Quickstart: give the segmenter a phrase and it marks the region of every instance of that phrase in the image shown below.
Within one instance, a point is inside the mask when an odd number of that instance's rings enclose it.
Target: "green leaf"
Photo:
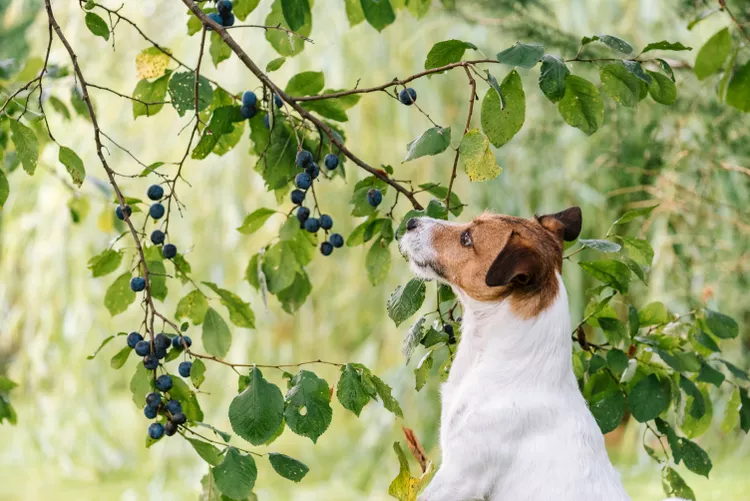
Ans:
[[[166,279],[166,269],[162,261],[147,261],[146,265],[149,271],[150,290],[153,297],[161,301],[165,299],[168,293]]]
[[[558,110],[568,125],[578,128],[589,136],[597,131],[602,124],[604,115],[604,108],[602,99],[597,87],[583,78],[573,75],[567,75],[566,80],[565,94],[558,104]]]
[[[649,242],[645,240],[629,237],[617,237],[622,241],[624,246],[628,251],[631,258],[639,264],[643,266],[651,266],[654,256],[654,252]]]
[[[353,195],[350,204],[354,205],[351,215],[356,217],[369,216],[377,212],[377,209],[372,207],[369,203],[367,198],[367,194],[370,189],[379,189],[384,197],[386,193],[388,186],[384,181],[374,176],[370,176],[363,179],[356,184],[353,191]]]
[[[39,153],[38,148],[38,142],[35,134],[32,129],[28,128],[19,121],[14,119],[9,120],[11,135],[11,139],[13,140],[18,158],[21,162],[25,171],[30,175],[33,175],[37,166]]]
[[[197,359],[193,360],[192,367],[190,373],[190,378],[192,383],[195,388],[199,388],[205,380],[205,376],[206,366],[204,362],[200,359],[196,358]],[[172,350],[176,352],[178,350]]]
[[[433,353],[434,352],[430,351],[421,359],[417,366],[414,370],[415,376],[415,387],[416,391],[420,391],[426,383],[428,377],[433,365]]]
[[[195,109],[195,77],[194,72],[190,71],[174,73],[168,83],[168,91],[172,105],[181,117],[188,111]],[[211,103],[213,99],[213,90],[210,83],[205,77],[201,75],[198,81],[198,112],[206,109]]]
[[[628,366],[629,360],[627,355],[621,350],[615,348],[608,351],[606,361],[607,359],[607,364],[611,371],[618,377],[619,377],[624,373]]]
[[[427,130],[414,140],[407,144],[407,154],[402,162],[410,161],[428,155],[436,155],[445,151],[450,146],[451,136],[451,128],[434,127]]]
[[[613,226],[626,223],[636,219],[650,214],[659,204],[651,206],[629,210],[614,222]]]
[[[255,328],[255,319],[253,311],[250,308],[249,303],[244,302],[240,297],[228,290],[220,288],[215,284],[210,282],[201,282],[219,295],[221,302],[227,309],[229,313],[230,319],[234,324],[240,327],[251,328]]]
[[[348,121],[348,117],[344,108],[338,100],[332,99],[326,99],[328,100],[313,101],[302,103],[303,107],[308,110],[335,121],[344,122]]]
[[[623,294],[627,292],[631,277],[631,271],[626,265],[619,261],[611,260],[600,260],[596,261],[583,261],[578,263],[580,267],[590,275],[599,280],[609,285]]]
[[[307,0],[281,0],[282,11],[285,19],[291,30],[295,31],[301,28],[305,22],[305,17],[310,15],[310,7]]]
[[[495,77],[487,69],[486,71],[487,79],[490,86],[498,95],[500,102],[501,108],[504,109],[506,105],[505,97],[504,96],[500,85]]]
[[[387,276],[391,266],[391,255],[388,243],[382,238],[378,238],[373,244],[367,254],[365,259],[365,263],[368,279],[373,286],[382,283]]]
[[[364,14],[360,0],[345,0],[345,9],[347,17],[349,21],[350,27],[354,27],[365,20]]]
[[[96,14],[91,12],[87,12],[85,18],[85,23],[88,28],[93,35],[99,36],[105,39],[105,40],[109,40],[110,35],[110,31],[108,26],[106,22],[101,17]]]
[[[115,369],[119,369],[124,366],[125,363],[133,350],[133,349],[128,346],[127,345],[111,358],[110,363],[111,368]]]
[[[9,391],[14,389],[15,388],[19,385],[7,377],[5,376],[1,376],[0,374],[0,392],[9,392]]]
[[[509,142],[512,138],[521,128],[525,120],[526,101],[520,76],[516,70],[512,70],[503,81],[501,87],[505,102],[505,108],[501,107],[500,99],[498,93],[491,90],[486,93],[482,103],[481,116],[482,130],[495,147],[500,147]]]
[[[330,425],[332,417],[332,411],[329,400],[330,396],[330,390],[326,381],[318,377],[312,372],[302,369],[291,381],[291,386],[285,397],[286,405],[284,411],[284,416],[288,426],[296,434],[310,438],[314,444]]]
[[[118,336],[122,335],[126,335],[126,333],[118,333],[118,335],[113,335],[109,336],[103,340],[97,349],[91,354],[93,355],[86,356],[87,360],[91,360],[95,358],[98,354],[107,344]],[[2,380],[2,378],[0,375],[0,380]]]
[[[369,373],[364,376],[366,380],[373,385],[385,408],[399,417],[403,418],[403,412],[397,400],[392,395],[392,388],[374,374]]]
[[[71,149],[63,146],[60,146],[58,159],[66,168],[71,177],[73,184],[79,187],[82,185],[85,177],[85,169],[82,161],[78,155]]]
[[[145,406],[146,395],[152,390],[153,372],[146,369],[142,363],[137,363],[136,370],[131,380],[129,385],[132,395],[132,399],[137,408],[141,408]]]
[[[268,382],[257,367],[253,367],[250,371],[246,387],[243,392],[236,396],[231,403],[229,409],[229,418],[231,426],[236,434],[254,445],[262,445],[274,435],[283,421],[284,401],[281,391],[276,385]]]
[[[200,440],[185,437],[187,441],[191,444],[200,457],[212,466],[216,466],[222,463],[223,459],[221,454],[218,448],[211,444]]]
[[[233,6],[232,13],[241,20],[245,20],[248,15],[255,10],[261,0],[233,0]]]
[[[395,14],[389,0],[360,0],[363,13],[365,18],[371,26],[373,26],[377,31],[381,31],[386,27],[395,21]]]
[[[535,43],[527,44],[519,42],[497,54],[497,58],[498,62],[511,66],[521,67],[527,69],[533,68],[544,54],[544,49],[543,45]]]
[[[243,455],[237,449],[230,447],[225,455],[224,460],[221,464],[213,468],[212,472],[216,486],[223,495],[235,500],[239,500],[247,498],[250,494],[257,478],[257,468],[254,459],[249,455]]]
[[[209,51],[213,63],[215,67],[218,67],[219,63],[231,57],[232,53],[232,49],[223,41],[218,33],[212,32],[210,35],[210,42]]]
[[[677,94],[677,90],[674,82],[667,77],[659,73],[648,71],[648,73],[652,79],[651,83],[648,88],[649,93],[654,100],[655,101],[661,104],[670,105],[676,101]]]
[[[582,41],[582,45],[585,45],[594,41],[599,41],[613,49],[626,54],[631,54],[633,51],[633,47],[629,43],[618,37],[611,35],[603,34],[599,34],[592,37],[584,37]]]
[[[436,43],[430,50],[427,56],[424,67],[427,70],[437,68],[460,61],[465,53],[466,49],[472,49],[476,50],[476,45],[459,40],[453,39]]]
[[[545,54],[542,58],[542,63],[540,71],[539,85],[544,94],[551,102],[556,103],[565,96],[566,79],[570,72],[562,58],[553,55]]]
[[[173,387],[169,392],[171,398],[179,401],[182,405],[183,411],[188,419],[191,421],[202,421],[204,416],[197,399],[195,392],[191,391],[187,384],[180,378],[172,376]]]
[[[297,55],[304,49],[305,41],[301,38],[297,36],[290,36],[282,30],[271,29],[266,31],[265,36],[268,41],[281,56],[288,57]],[[271,26],[289,27],[284,17],[280,0],[275,0],[265,21],[264,25]],[[311,34],[312,28],[312,18],[309,12],[305,14],[304,25],[296,31],[300,35],[307,37]]]
[[[415,501],[424,484],[432,477],[433,469],[431,462],[429,468],[420,478],[415,478],[411,476],[408,460],[398,441],[393,443],[393,447],[398,457],[400,466],[399,473],[389,486],[388,491],[389,495],[401,501]]]
[[[652,302],[640,310],[638,313],[639,324],[641,327],[654,325],[665,324],[669,322],[669,314],[667,309],[663,303],[659,302]]]
[[[640,100],[641,86],[640,80],[628,70],[622,62],[615,62],[603,66],[600,71],[600,77],[603,88],[618,104],[629,107],[635,107]]]
[[[242,120],[242,115],[238,106],[223,106],[214,110],[208,125],[204,130],[200,140],[192,152],[191,157],[194,159],[204,159],[212,152],[224,135],[231,134],[234,130],[234,123]]]
[[[296,274],[295,278],[291,285],[277,294],[277,299],[281,302],[283,310],[290,314],[294,314],[305,302],[312,290],[312,285],[307,274],[303,272]]]
[[[741,406],[740,411],[740,425],[742,430],[746,433],[750,432],[750,397],[746,389],[740,389]]]
[[[131,277],[130,272],[126,272],[118,277],[108,288],[105,294],[104,300],[104,304],[112,317],[127,310],[128,306],[134,302],[136,294],[130,289],[130,281]]]
[[[693,47],[688,47],[679,42],[669,42],[664,40],[659,42],[650,43],[642,50],[641,54],[654,50],[679,51],[691,51]]]
[[[195,326],[202,323],[209,307],[206,298],[203,293],[196,289],[190,292],[179,300],[175,314],[175,319],[179,320],[183,318],[189,318]]]
[[[133,118],[135,119],[141,116],[145,116],[149,117],[155,115],[163,108],[164,104],[157,104],[147,105],[142,103],[152,103],[165,101],[168,86],[171,73],[167,72],[165,75],[151,82],[145,79],[139,80],[133,92],[133,98],[137,100],[132,101]]]
[[[732,339],[737,337],[739,333],[739,328],[737,323],[733,318],[718,312],[709,309],[705,309],[705,322],[708,329],[712,334],[722,339]]]
[[[721,386],[725,379],[725,376],[721,372],[704,362],[703,363],[699,373],[696,380],[700,382],[706,382],[712,384],[717,387]]]
[[[619,426],[625,414],[626,407],[624,394],[614,385],[609,391],[602,392],[594,396],[589,402],[589,407],[600,429],[603,434],[609,433]]]
[[[731,51],[732,39],[728,28],[724,28],[712,36],[701,48],[697,54],[694,67],[694,71],[699,80],[703,80],[708,77],[717,72],[722,68]]]
[[[285,62],[287,58],[281,57],[271,60],[266,66],[266,72],[269,73],[277,70],[281,68]]]
[[[725,410],[725,414],[721,424],[721,431],[726,434],[731,433],[736,428],[740,421],[740,414],[741,402],[740,389],[734,386],[730,399],[729,399]]]
[[[434,196],[441,200],[445,200],[448,193],[448,188],[434,183],[426,183],[424,184],[420,184],[419,187]],[[450,202],[450,212],[455,216],[460,216],[464,208],[462,203],[455,191],[451,191]],[[403,223],[405,225],[409,218],[414,216],[410,215],[409,216],[408,218],[404,218]],[[410,211],[410,214],[413,212],[419,212],[417,211]]]
[[[410,317],[420,309],[424,301],[426,288],[424,281],[420,279],[412,279],[404,286],[399,286],[391,295],[387,303],[387,309],[389,317],[393,320],[396,326],[399,326],[402,322]]]
[[[480,181],[485,181],[493,179],[499,175],[502,169],[498,166],[494,155],[490,149],[490,142],[488,138],[477,129],[472,129],[464,135],[459,146],[459,150],[463,166],[471,182]]]
[[[228,353],[232,340],[232,336],[228,326],[221,316],[214,309],[209,307],[204,318],[202,334],[202,340],[204,347],[208,353],[217,357],[224,357]]]
[[[696,500],[695,494],[693,492],[683,479],[673,468],[666,466],[662,471],[662,484],[665,493],[670,496],[676,496],[682,499],[694,501]]]
[[[301,481],[309,471],[309,468],[303,463],[295,459],[280,453],[269,453],[269,461],[276,472],[281,476],[296,483]]]
[[[402,352],[406,360],[406,364],[408,364],[413,353],[417,346],[419,345],[425,334],[424,329],[425,317],[420,317],[412,326],[407,333],[403,341]]]
[[[317,94],[322,91],[325,85],[324,75],[322,72],[306,71],[293,76],[286,85],[285,92],[290,95],[297,96],[304,96]]]
[[[599,240],[580,239],[577,241],[585,247],[594,249],[603,252],[612,253],[617,252],[621,249],[620,245],[615,243],[608,240]]]
[[[358,416],[366,404],[370,401],[371,397],[364,385],[362,379],[362,375],[350,364],[346,364],[341,370],[341,375],[337,384],[337,389],[336,394],[339,401],[344,408],[349,410]]]
[[[122,258],[122,252],[111,249],[106,249],[99,254],[91,258],[88,262],[88,267],[92,273],[92,277],[98,277],[103,276],[115,271],[120,266]]]
[[[237,231],[244,234],[251,234],[260,229],[269,218],[276,213],[276,211],[268,208],[260,208],[246,216],[241,226],[237,228]]]
[[[9,195],[9,184],[4,172],[1,168],[0,171],[0,210],[7,200]]]
[[[712,468],[712,463],[708,455],[700,446],[689,440],[684,438],[680,440],[681,444],[681,452],[684,463],[687,468],[694,473],[707,477]]]
[[[750,112],[750,61],[747,61],[745,64],[734,71],[727,87],[726,99],[726,103],[744,112]]]
[[[657,417],[665,410],[669,407],[671,396],[671,390],[669,380],[660,381],[656,374],[651,374],[639,381],[631,391],[628,397],[628,406],[634,418],[640,422],[647,422]]]

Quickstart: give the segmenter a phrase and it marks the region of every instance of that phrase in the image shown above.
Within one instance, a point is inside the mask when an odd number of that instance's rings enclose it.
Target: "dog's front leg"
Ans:
[[[471,461],[461,465],[451,461],[444,461],[423,494],[419,496],[417,501],[483,501],[485,497],[486,485],[485,470],[482,465]]]

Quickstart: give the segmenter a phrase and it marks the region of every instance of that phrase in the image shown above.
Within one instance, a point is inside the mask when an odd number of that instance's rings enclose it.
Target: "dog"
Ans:
[[[564,242],[578,239],[583,218],[579,206],[530,219],[486,213],[465,225],[424,217],[410,219],[398,243],[416,277],[450,284],[463,306],[462,337],[447,381],[443,384],[440,436],[443,463],[417,501],[630,501],[619,476],[608,457],[603,436],[580,391],[572,366],[571,322],[566,291],[561,277]]]

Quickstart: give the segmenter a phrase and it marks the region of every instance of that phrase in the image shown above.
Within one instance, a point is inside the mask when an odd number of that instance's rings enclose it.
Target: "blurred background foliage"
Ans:
[[[138,308],[112,319],[101,303],[108,282],[91,278],[85,264],[116,235],[109,188],[97,162],[88,122],[55,114],[50,125],[83,159],[89,176],[80,191],[71,189],[53,151],[42,152],[39,176],[10,172],[11,196],[0,214],[0,372],[20,384],[13,394],[19,424],[0,426],[0,500],[74,499],[196,499],[206,467],[186,442],[171,439],[145,450],[142,413],[132,405],[128,384],[134,361],[118,372],[108,366],[113,346],[91,362],[87,358],[104,338],[140,322]],[[630,228],[630,234],[649,239],[656,252],[649,284],[630,292],[644,304],[659,299],[672,311],[685,312],[704,303],[738,319],[741,336],[729,344],[723,356],[742,368],[748,368],[750,305],[745,298],[750,278],[750,119],[718,100],[714,80],[698,81],[689,69],[697,51],[681,54],[677,104],[668,107],[645,101],[632,111],[606,100],[605,125],[591,138],[565,125],[554,107],[538,92],[527,92],[527,124],[512,142],[495,152],[504,172],[492,182],[471,184],[461,175],[455,186],[467,208],[461,219],[489,210],[527,216],[581,204],[584,214],[583,238],[599,238],[625,209],[660,203],[648,220]],[[396,258],[387,283],[371,288],[364,273],[365,248],[347,248],[330,259],[318,259],[308,268],[315,291],[296,316],[287,315],[273,298],[265,309],[261,297],[243,279],[247,262],[278,230],[272,223],[249,238],[235,231],[248,211],[277,204],[254,170],[247,137],[241,144],[227,155],[187,165],[185,176],[193,188],[182,188],[181,199],[189,208],[169,229],[180,236],[196,277],[222,284],[249,300],[258,317],[256,330],[235,329],[231,358],[266,363],[283,363],[316,358],[362,362],[392,385],[405,413],[403,424],[414,429],[435,459],[439,408],[438,378],[432,378],[420,393],[414,391],[413,367],[404,367],[400,349],[404,328],[395,328],[384,312],[389,293],[409,276],[405,263]],[[433,43],[452,38],[471,41],[489,55],[519,40],[535,40],[572,58],[582,35],[603,32],[619,35],[641,48],[649,41],[669,39],[697,48],[728,21],[717,13],[688,30],[688,23],[715,5],[689,0],[611,2],[606,0],[446,0],[418,21],[403,10],[395,23],[380,34],[364,23],[350,29],[340,0],[318,0],[314,7],[317,21],[303,57],[292,58],[274,75],[281,83],[301,70],[322,70],[332,89],[379,83],[418,72]],[[390,444],[401,437],[401,423],[377,404],[366,407],[359,419],[337,407],[331,428],[313,448],[307,440],[287,432],[273,447],[304,461],[312,470],[299,486],[280,478],[262,461],[256,492],[259,500],[387,500],[387,486],[398,470]],[[345,126],[348,146],[372,164],[389,164],[415,182],[449,178],[449,156],[429,157],[401,166],[406,144],[429,126],[424,116],[381,96],[366,95]],[[57,18],[75,47],[89,80],[128,93],[136,84],[134,58],[147,45],[130,29],[119,29],[113,46],[87,32],[78,5],[57,2]],[[683,472],[701,501],[746,497],[750,442],[746,435],[724,434],[719,427],[728,394],[711,387],[714,426],[697,440],[715,460],[711,480]],[[129,102],[104,92],[93,96],[105,128],[147,163],[179,157],[187,140],[173,112],[132,121]],[[44,52],[46,24],[37,18],[41,1],[0,0],[0,59],[21,59]],[[611,453],[634,500],[661,500],[660,474],[639,446],[641,429],[631,422],[608,437]],[[147,33],[182,57],[196,54],[197,38],[186,38],[184,8],[180,2],[127,1],[125,11]],[[462,127],[467,90],[462,75],[453,72],[416,82],[421,106],[440,124]],[[231,369],[213,366],[200,396],[207,421],[227,430],[226,408],[237,387]],[[328,184],[319,196],[344,236],[358,223],[349,216],[348,195],[360,173],[349,168],[347,184]],[[258,84],[233,57],[217,70],[204,66],[206,73],[237,93]],[[574,266],[564,272],[575,321],[581,317],[587,290],[595,284]],[[233,32],[252,56],[264,64],[276,57],[258,29]],[[110,161],[121,172],[137,173],[142,169],[123,152],[109,145]],[[164,311],[173,313],[177,300],[188,290],[172,279]],[[44,90],[67,104],[71,102],[70,81]],[[128,192],[143,192],[149,181],[135,178],[124,183]],[[265,0],[246,22],[263,24]],[[734,9],[750,22],[747,4],[736,0]],[[66,56],[55,45],[51,62],[65,64]],[[333,382],[337,370],[320,368],[318,374]],[[525,73],[525,88],[535,87],[535,75]],[[574,67],[583,76],[597,68]],[[265,374],[280,384],[281,372]],[[9,152],[4,159],[6,169],[14,162]]]

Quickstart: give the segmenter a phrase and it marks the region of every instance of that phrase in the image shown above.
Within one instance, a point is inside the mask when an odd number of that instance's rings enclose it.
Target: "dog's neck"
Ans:
[[[478,371],[490,377],[493,386],[514,385],[524,387],[536,386],[553,387],[563,385],[575,384],[575,378],[572,372],[570,322],[567,296],[562,280],[558,275],[559,288],[557,296],[550,306],[531,319],[522,319],[515,315],[507,301],[495,302],[479,302],[458,291],[464,311],[464,316],[461,341],[451,374],[451,379],[457,383],[469,371]]]

